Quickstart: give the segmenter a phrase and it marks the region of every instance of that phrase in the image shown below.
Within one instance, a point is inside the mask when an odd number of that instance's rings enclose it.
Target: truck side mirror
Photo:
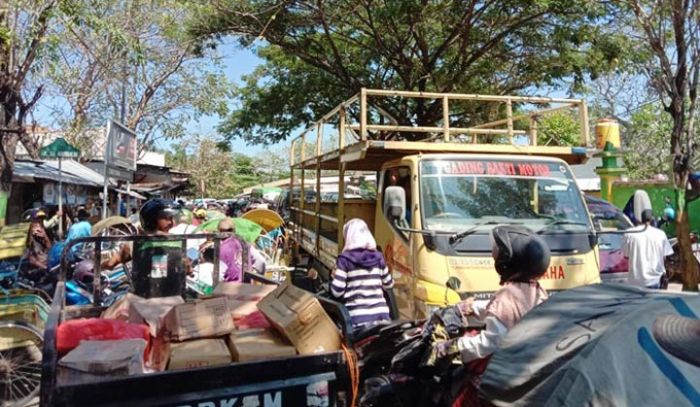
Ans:
[[[390,186],[385,189],[384,196],[383,209],[385,216],[395,224],[401,225],[405,223],[406,204],[405,191],[402,187],[396,186]]]

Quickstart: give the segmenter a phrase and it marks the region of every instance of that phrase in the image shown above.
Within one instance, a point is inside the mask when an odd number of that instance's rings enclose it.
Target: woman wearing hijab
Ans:
[[[468,366],[473,379],[471,382],[474,387],[465,387],[457,402],[452,405],[475,405],[476,396],[480,374],[485,370],[487,359],[496,350],[507,333],[525,314],[548,298],[548,294],[540,285],[538,280],[547,270],[550,260],[550,251],[546,243],[538,236],[526,228],[514,226],[500,226],[492,230],[493,243],[492,250],[496,270],[499,275],[502,288],[497,291],[485,307],[473,303],[473,298],[463,301],[458,306],[463,315],[474,315],[485,323],[485,327],[477,336],[465,336],[435,344],[435,350],[437,358],[460,355],[463,363],[475,362]]]
[[[459,338],[454,344],[449,341],[438,344],[438,354],[448,354],[455,350],[449,347],[456,345],[464,363],[487,357],[497,349],[503,337],[528,311],[548,298],[548,294],[541,286],[538,281],[548,268],[550,260],[550,250],[544,241],[526,228],[511,226],[502,226],[492,229],[493,240],[492,253],[502,288],[496,292],[486,307],[480,307],[470,299],[460,303],[459,307],[463,314],[476,316],[485,322],[486,328],[477,336]]]
[[[394,284],[393,278],[389,272],[382,255],[376,248],[376,243],[366,223],[360,219],[351,219],[345,225],[343,230],[345,243],[343,251],[338,257],[331,285],[331,294],[345,304],[349,312],[355,330],[365,328],[390,319],[390,311],[384,296],[384,289],[391,289]]]

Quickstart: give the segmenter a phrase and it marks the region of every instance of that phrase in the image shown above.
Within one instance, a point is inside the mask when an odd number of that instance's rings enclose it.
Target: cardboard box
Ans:
[[[144,353],[147,343],[144,339],[124,339],[122,340],[84,340],[80,342],[79,346],[72,350],[57,363],[60,365],[84,372],[99,374],[122,375],[132,375],[144,373]]]
[[[224,295],[233,300],[241,301],[254,302],[256,303],[260,301],[277,287],[276,285],[257,285],[234,282],[223,282],[216,286],[213,292],[214,295]]]
[[[198,368],[230,364],[231,362],[231,355],[228,347],[226,343],[223,339],[199,339],[184,342],[171,344],[170,356],[168,366],[168,370],[172,370]]]
[[[149,325],[149,334],[155,338],[163,325],[163,319],[174,306],[185,303],[181,296],[162,297],[146,299],[131,293],[128,293],[103,312],[102,319],[118,319],[133,323],[141,323]]]
[[[234,362],[243,362],[286,357],[297,355],[294,347],[282,338],[267,329],[251,329],[236,331],[228,336],[228,344]]]
[[[236,321],[258,311],[257,305],[258,301],[241,301],[233,299],[227,298],[228,306],[232,317],[234,321]]]
[[[326,313],[317,299],[308,292],[289,284],[285,284],[278,287],[257,304],[259,309],[276,329],[294,345],[299,354],[315,354],[335,351],[341,348],[341,336],[334,323]]]
[[[256,285],[234,282],[225,282],[217,285],[213,293],[215,295],[222,295],[226,296],[231,314],[235,321],[245,317],[257,311],[257,303],[276,288],[276,285]]]
[[[169,311],[165,318],[165,322],[166,337],[174,341],[180,341],[197,338],[226,335],[235,329],[227,303],[226,297],[215,297],[204,300],[182,304],[174,307]]]

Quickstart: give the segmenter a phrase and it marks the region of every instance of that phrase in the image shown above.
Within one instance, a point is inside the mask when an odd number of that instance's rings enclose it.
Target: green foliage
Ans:
[[[634,180],[647,180],[658,174],[669,175],[671,170],[670,137],[673,125],[670,115],[663,111],[660,103],[651,103],[643,106],[633,113],[630,118],[629,123],[622,133],[625,153],[624,158],[625,166],[628,170],[630,178]]]
[[[223,67],[216,53],[203,51],[189,39],[181,22],[191,12],[187,3],[179,0],[137,0],[126,2],[119,0],[64,0],[63,8],[71,11],[71,17],[62,24],[53,26],[53,34],[61,39],[55,50],[55,54],[45,72],[52,85],[54,96],[64,99],[66,108],[57,108],[55,114],[58,124],[68,130],[68,138],[89,154],[94,140],[88,129],[103,126],[108,118],[120,119],[122,91],[126,92],[126,115],[123,121],[139,135],[141,147],[152,148],[155,140],[180,138],[184,135],[186,123],[206,115],[226,115],[233,88],[223,72]]]
[[[579,117],[568,111],[557,111],[544,115],[538,119],[538,131],[537,135],[539,145],[554,146],[571,146],[580,145],[581,141],[581,127]]]
[[[584,80],[611,69],[624,51],[624,36],[620,33],[603,32],[599,27],[610,15],[606,3],[574,0],[528,1],[498,0],[489,2],[446,0],[427,2],[416,0],[388,0],[380,2],[345,0],[279,2],[271,0],[193,0],[197,5],[198,16],[189,22],[191,34],[199,38],[210,39],[228,33],[236,34],[243,46],[249,46],[262,37],[255,49],[265,63],[245,80],[240,93],[240,105],[220,128],[222,134],[256,143],[270,143],[287,138],[297,127],[322,114],[363,87],[427,91],[502,94],[525,92],[539,86],[558,86],[564,81],[570,81],[572,90],[580,87]],[[403,124],[433,125],[442,119],[440,101],[410,101],[395,99],[381,106]],[[468,125],[489,116],[490,112],[472,104],[463,103],[452,119],[454,125]]]
[[[263,183],[287,177],[289,169],[287,161],[281,151],[274,151],[268,150],[258,156],[254,157],[220,148],[214,139],[203,137],[186,138],[180,143],[174,143],[166,154],[166,165],[191,173],[197,194],[217,198],[229,198],[241,192],[244,188]],[[204,191],[200,190],[203,181]]]

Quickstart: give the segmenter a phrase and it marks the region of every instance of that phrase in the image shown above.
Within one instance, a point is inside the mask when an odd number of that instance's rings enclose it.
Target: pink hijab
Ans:
[[[343,230],[345,242],[343,251],[346,251],[359,249],[376,250],[377,247],[376,242],[367,225],[362,219],[355,218],[348,221],[344,226]]]

